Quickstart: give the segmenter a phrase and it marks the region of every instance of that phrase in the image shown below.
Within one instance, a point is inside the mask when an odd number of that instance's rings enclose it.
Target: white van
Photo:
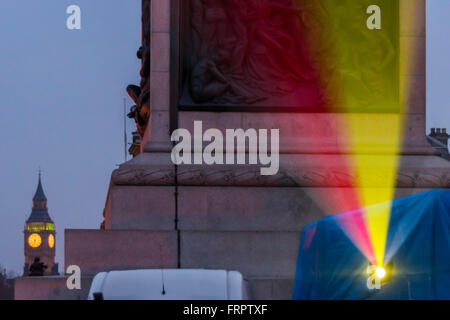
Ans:
[[[247,285],[241,273],[236,271],[192,269],[148,269],[146,270],[133,270],[104,272],[98,273],[94,278],[90,290],[88,300],[248,300]]]

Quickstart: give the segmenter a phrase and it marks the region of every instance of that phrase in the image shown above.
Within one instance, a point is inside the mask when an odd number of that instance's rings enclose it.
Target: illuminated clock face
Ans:
[[[50,234],[48,238],[48,244],[50,248],[53,248],[55,243],[55,239],[53,234]]]
[[[28,239],[28,244],[33,248],[37,248],[41,245],[42,241],[41,236],[39,234],[33,233],[35,234],[31,234]]]

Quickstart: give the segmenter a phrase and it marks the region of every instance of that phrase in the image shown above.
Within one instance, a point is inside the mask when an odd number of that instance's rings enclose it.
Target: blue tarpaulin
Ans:
[[[450,190],[433,190],[393,200],[392,205],[385,251],[385,263],[391,262],[393,267],[391,280],[383,284],[381,290],[369,290],[367,284],[368,275],[367,270],[369,263],[368,259],[343,229],[339,219],[362,213],[360,211],[338,214],[324,218],[304,228],[301,236],[295,282],[293,294],[293,299],[316,299],[320,300],[337,299],[400,299],[404,300],[417,299],[450,299]]]

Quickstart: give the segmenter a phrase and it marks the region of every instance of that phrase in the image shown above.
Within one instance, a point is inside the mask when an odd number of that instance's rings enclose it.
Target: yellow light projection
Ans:
[[[332,92],[338,92],[336,103],[332,107],[332,112],[346,112],[345,116],[340,117],[339,143],[345,150],[352,165],[351,173],[355,180],[354,184],[358,191],[361,204],[364,208],[366,226],[373,250],[372,263],[383,267],[386,241],[388,231],[391,207],[390,202],[394,197],[399,157],[402,146],[405,108],[400,93],[400,87],[405,88],[400,84],[399,69],[400,54],[399,45],[399,0],[394,0],[321,0],[326,12],[333,13],[328,16],[332,35],[335,39],[333,47],[332,59],[336,65],[334,73],[330,75],[336,88],[332,88]],[[384,204],[372,206],[378,203]]]

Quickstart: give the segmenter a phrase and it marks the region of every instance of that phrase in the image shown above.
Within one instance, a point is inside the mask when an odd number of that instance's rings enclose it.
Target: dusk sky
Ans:
[[[123,100],[127,95],[125,89],[128,84],[139,84],[140,61],[135,57],[140,44],[141,20],[141,0],[1,0],[0,5],[0,94],[1,106],[0,129],[0,165],[2,169],[0,175],[0,264],[21,273],[24,264],[23,243],[23,230],[25,221],[31,212],[32,198],[36,190],[38,167],[42,168],[44,190],[48,199],[49,213],[55,222],[57,230],[57,261],[62,272],[64,248],[63,244],[64,228],[84,228],[99,229],[111,173],[118,163],[124,162],[123,141]],[[82,12],[82,29],[69,31],[66,27],[66,8],[73,4],[80,5]],[[134,127],[133,120],[128,120],[129,132]],[[131,107],[131,100],[127,98],[127,105]]]
[[[63,235],[66,228],[80,228],[99,229],[111,172],[123,159],[123,100],[126,96],[125,89],[128,84],[139,84],[140,61],[135,57],[140,41],[140,0],[0,0],[0,103],[1,107],[0,128],[0,218],[0,265],[20,273],[23,267],[23,225],[31,211],[31,200],[36,189],[38,168],[42,168],[44,189],[48,199],[49,213],[57,225],[57,260],[63,273]],[[448,16],[450,12],[450,0],[428,0],[428,54],[427,89],[428,127],[450,127],[450,111],[447,92],[450,86],[450,49]],[[73,4],[80,5],[82,12],[82,29],[69,31],[66,27],[66,8]],[[134,125],[131,120],[127,120],[129,137]],[[132,102],[127,97],[127,109]]]

